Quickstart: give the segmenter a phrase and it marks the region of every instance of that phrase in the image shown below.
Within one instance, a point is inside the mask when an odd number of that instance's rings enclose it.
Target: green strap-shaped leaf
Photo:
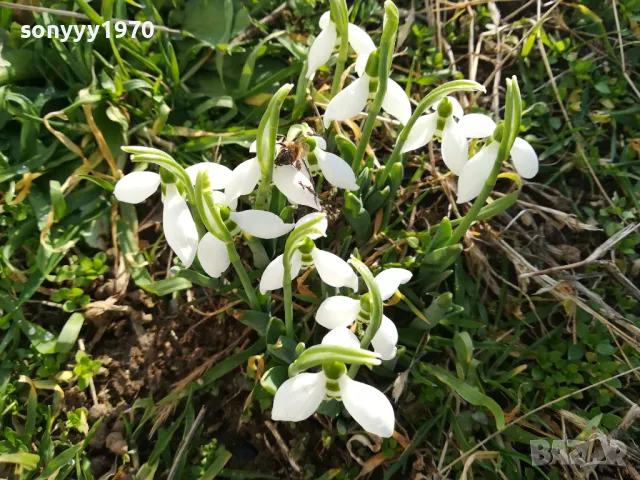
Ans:
[[[447,385],[451,388],[466,401],[476,406],[481,406],[487,408],[494,416],[498,430],[502,430],[505,426],[504,414],[501,408],[493,399],[482,393],[476,388],[460,380],[452,375],[447,371],[435,365],[425,365],[426,369],[439,380]]]

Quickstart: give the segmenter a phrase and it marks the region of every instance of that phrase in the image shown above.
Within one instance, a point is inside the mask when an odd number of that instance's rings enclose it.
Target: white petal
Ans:
[[[322,150],[326,150],[327,149],[327,145],[325,139],[319,136],[312,136],[309,138],[312,138],[316,143],[316,148],[318,148]]]
[[[296,204],[305,205],[318,210],[320,209],[319,203],[314,193],[313,185],[309,179],[300,171],[291,165],[275,166],[273,173],[273,180],[278,189],[284,194],[291,203]]]
[[[279,255],[267,266],[262,275],[260,283],[260,290],[261,294],[265,294],[267,291],[276,290],[283,287],[283,278],[284,274],[283,255]],[[292,257],[291,266],[291,279],[295,278],[299,273],[301,266],[301,255],[299,251],[295,251]]]
[[[356,335],[347,328],[336,328],[329,331],[324,337],[321,343],[324,345],[333,345],[359,349],[360,347],[360,343]]]
[[[461,203],[467,202],[474,199],[478,196],[491,172],[493,166],[496,160],[499,148],[499,143],[494,141],[488,146],[482,149],[468,161],[459,178],[458,185],[458,196],[456,202]]]
[[[328,62],[333,52],[337,37],[336,29],[334,24],[330,23],[325,30],[324,28],[314,41],[309,50],[307,58],[308,63],[306,77],[309,79],[313,77],[318,68]]]
[[[469,154],[468,147],[468,140],[459,127],[453,117],[449,117],[446,121],[442,137],[442,147],[441,149],[443,161],[452,172],[459,176],[467,163]]]
[[[228,182],[225,189],[225,194],[229,202],[239,197],[239,196],[248,194],[252,192],[256,186],[261,176],[261,169],[257,157],[243,162],[234,169]]]
[[[372,340],[372,344],[375,352],[380,354],[382,360],[391,360],[396,357],[397,350],[396,345],[398,341],[398,332],[394,323],[387,317],[383,315],[381,325],[379,329]]]
[[[356,182],[356,177],[350,165],[340,157],[332,153],[326,152],[317,147],[314,152],[318,161],[318,166],[329,183],[339,188],[350,190],[358,190],[359,188]]]
[[[365,74],[365,72],[370,53],[364,53],[359,55],[358,55],[355,62],[355,70],[358,76],[361,77]]]
[[[350,23],[348,25],[348,39],[349,43],[357,55],[370,54],[376,48],[374,43],[370,36],[362,28]]]
[[[452,116],[458,119],[462,118],[464,116],[464,112],[462,107],[458,101],[454,97],[448,96],[446,98],[450,101],[452,108]],[[442,99],[434,103],[431,107],[432,108],[437,111],[438,106],[442,100]]]
[[[352,324],[356,319],[360,310],[360,301],[344,296],[331,296],[324,300],[317,311],[315,317],[316,321],[322,326],[331,330],[346,327]]]
[[[327,11],[320,17],[319,22],[319,26],[321,30],[325,29],[332,23],[330,17],[330,11]]]
[[[515,140],[510,152],[516,171],[524,178],[529,179],[534,177],[538,173],[539,165],[538,157],[534,149],[528,142],[518,137]]]
[[[168,184],[166,187],[166,195],[163,213],[163,229],[167,242],[171,248],[187,268],[191,266],[197,252],[199,238],[197,229],[188,206],[183,197],[179,193],[175,184]]]
[[[158,188],[160,184],[160,177],[157,173],[146,171],[139,171],[127,174],[121,179],[117,183],[113,192],[115,196],[119,201],[127,203],[136,204],[142,202],[154,193]]]
[[[231,212],[230,219],[239,226],[241,230],[255,237],[265,239],[270,239],[280,237],[293,229],[294,225],[285,223],[281,218],[272,212],[257,210],[248,210],[241,212]]]
[[[375,278],[377,284],[383,301],[389,299],[401,285],[407,283],[412,277],[412,273],[408,270],[400,268],[389,268],[379,273]]]
[[[314,240],[321,237],[326,235],[326,231],[328,227],[328,222],[325,214],[321,212],[313,212],[302,217],[295,223],[295,229],[306,223],[318,217],[322,217],[322,220],[315,224],[314,228],[322,232],[322,235],[317,234],[307,235],[310,239]]]
[[[249,152],[252,153],[257,153],[257,140],[254,140],[251,144],[249,148]]]
[[[462,107],[458,101],[454,97],[448,96],[450,97],[447,97],[451,103],[453,109],[452,112],[452,116],[458,119],[462,118],[464,116],[464,112]]]
[[[210,179],[212,189],[217,190],[221,190],[226,187],[232,175],[232,170],[225,166],[217,163],[209,162],[202,162],[186,168],[186,171],[190,178],[193,185],[195,186],[198,173],[201,171],[207,171]]]
[[[277,390],[274,400],[272,412],[272,419],[278,421],[302,421],[309,417],[317,410],[324,398],[326,387],[326,378],[322,372],[317,373],[302,373],[285,381]]]
[[[356,274],[348,263],[333,253],[314,248],[311,252],[315,266],[322,280],[329,285],[337,288],[346,286],[356,291],[358,290],[358,280]]]
[[[214,278],[220,277],[224,271],[226,271],[230,264],[230,260],[226,245],[208,231],[202,238],[199,243],[198,250],[198,258],[205,272],[210,276]]]
[[[369,94],[369,85],[370,79],[365,73],[340,92],[330,101],[324,114],[324,124],[326,129],[330,125],[331,121],[337,120],[339,121],[351,118],[362,112],[366,105]]]
[[[224,192],[218,190],[214,190],[212,193],[213,198],[214,202],[215,203],[226,206],[229,206],[228,203],[226,195]]]
[[[403,88],[398,83],[391,79],[388,79],[387,91],[382,103],[382,107],[385,111],[399,120],[401,124],[405,125],[411,116],[411,103]]]
[[[496,127],[496,123],[491,118],[486,115],[477,113],[474,113],[463,116],[458,123],[458,124],[463,134],[468,138],[484,138],[492,135]]]
[[[402,153],[404,153],[421,148],[431,140],[437,126],[438,115],[435,112],[418,118],[409,133],[406,141],[402,149]]]
[[[395,420],[393,408],[390,402],[384,394],[375,388],[366,384],[353,380],[347,375],[343,375],[338,379],[343,402],[346,408],[353,418],[368,432],[386,438],[393,436]]]

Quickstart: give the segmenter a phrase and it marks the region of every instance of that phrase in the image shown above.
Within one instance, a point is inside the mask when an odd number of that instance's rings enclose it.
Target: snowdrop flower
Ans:
[[[340,157],[332,153],[325,151],[327,147],[326,142],[323,138],[316,136],[310,137],[315,143],[315,147],[307,156],[305,160],[312,175],[321,172],[328,182],[333,186],[347,190],[358,190],[359,188],[356,182],[356,177],[350,165]],[[281,167],[276,166],[274,174],[274,181],[277,172]]]
[[[476,198],[480,193],[495,163],[500,145],[500,141],[492,137],[486,145],[467,162],[459,177],[457,203],[462,203],[470,201]],[[528,179],[532,178],[537,174],[539,167],[539,162],[537,154],[531,145],[525,140],[520,138],[516,138],[509,153],[513,161],[514,166],[518,174],[524,178]]]
[[[310,136],[311,142],[315,147],[301,160],[305,165],[299,169],[292,165],[275,165],[273,172],[273,181],[279,191],[283,193],[292,204],[304,205],[319,210],[320,206],[316,197],[313,184],[309,176],[321,172],[330,184],[336,187],[356,191],[359,187],[356,182],[356,177],[350,165],[337,155],[325,151],[327,147],[326,142],[323,138],[316,136]],[[235,208],[239,196],[251,193],[261,179],[261,171],[257,158],[253,158],[242,163],[234,169],[226,186],[225,193],[230,207]],[[258,144],[255,140],[250,147],[250,153],[256,153]],[[276,145],[276,157],[281,149],[281,145]]]
[[[232,237],[243,232],[255,237],[265,239],[271,239],[279,237],[287,233],[293,229],[293,224],[284,223],[282,219],[272,212],[257,210],[249,210],[241,212],[235,212],[225,208],[226,198],[222,192],[214,192],[214,201],[220,205],[221,216]],[[226,243],[222,239],[223,235],[217,232],[217,236],[208,231],[200,241],[198,247],[198,257],[203,268],[208,275],[214,278],[218,278],[226,271],[230,264],[230,259]]]
[[[349,413],[366,431],[384,438],[392,437],[394,430],[395,419],[392,405],[385,395],[377,389],[364,383],[353,380],[347,375],[345,365],[336,363],[329,367],[325,367],[318,373],[301,373],[287,380],[278,388],[274,400],[272,414],[272,419],[279,421],[301,421],[311,416],[324,400],[341,400]],[[348,336],[337,335],[331,332],[324,339],[322,343],[358,348]]]
[[[442,157],[444,162],[453,173],[459,176],[464,168],[468,160],[468,138],[483,138],[491,135],[495,129],[495,122],[488,116],[481,114],[473,114],[465,115],[459,102],[454,97],[446,97],[433,105],[434,112],[421,116],[413,126],[402,149],[402,153],[408,152],[423,147],[434,137],[440,137],[442,146]]]
[[[197,252],[199,236],[196,226],[186,201],[183,197],[175,183],[164,183],[164,189],[163,230],[168,244],[182,262],[187,268],[191,266]],[[145,171],[136,171],[128,174],[118,181],[114,190],[114,194],[119,201],[127,203],[137,204],[147,199],[157,190],[161,183],[161,175],[153,172]]]
[[[355,335],[347,328],[357,320],[363,323],[369,323],[370,313],[370,302],[367,294],[358,300],[344,296],[333,296],[324,300],[316,313],[315,319],[321,325],[333,331],[337,330],[341,331],[340,335],[352,337],[350,341],[359,343]],[[394,358],[397,351],[398,331],[393,321],[383,315],[381,325],[372,340],[374,351],[379,354],[383,360],[390,360]],[[399,268],[390,268],[379,273],[375,278],[383,301],[387,300],[393,296],[400,285],[408,282],[413,275],[410,271]]]
[[[324,125],[326,129],[333,120],[340,121],[350,119],[363,111],[370,96],[374,95],[377,88],[377,62],[373,62],[368,70],[367,66],[371,55],[376,49],[375,45],[369,35],[364,30],[350,23],[348,29],[349,43],[358,55],[355,65],[355,70],[359,77],[347,87],[337,94],[330,102],[324,114]],[[410,101],[403,88],[389,77],[387,84],[387,89],[381,108],[404,124],[408,121],[411,115],[411,106]]]
[[[308,63],[306,75],[307,80],[313,78],[318,68],[328,62],[333,52],[337,39],[337,32],[335,23],[331,20],[329,11],[323,14],[319,20],[319,24],[321,31],[314,41],[309,50],[308,55]]]
[[[304,205],[319,210],[320,208],[310,179],[301,171],[290,165],[285,165],[274,168],[273,179],[276,186],[287,198],[293,204]],[[256,187],[262,176],[257,156],[249,160],[243,162],[234,169],[225,191],[230,207],[236,208],[238,197],[251,193]]]
[[[295,278],[302,269],[306,269],[314,265],[321,279],[327,284],[337,288],[347,286],[355,291],[358,287],[358,278],[348,263],[333,253],[322,250],[316,247],[313,240],[324,235],[328,225],[326,217],[323,213],[313,213],[303,217],[296,223],[297,227],[309,221],[314,217],[321,216],[325,218],[315,227],[324,233],[321,235],[309,235],[306,239],[304,244],[293,252],[291,263],[291,279]],[[283,255],[279,255],[266,267],[260,282],[260,291],[263,295],[267,291],[275,290],[283,287],[284,271]]]

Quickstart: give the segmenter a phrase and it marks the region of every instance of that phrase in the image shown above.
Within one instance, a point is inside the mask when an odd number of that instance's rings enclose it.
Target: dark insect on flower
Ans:
[[[315,186],[311,172],[305,159],[309,152],[309,146],[306,140],[306,136],[300,131],[293,140],[289,141],[279,142],[278,144],[281,148],[274,161],[275,166],[280,166],[291,165],[299,171],[303,170],[310,181],[312,186],[310,187],[299,182],[300,186],[314,195],[316,203],[320,209],[319,197],[315,191]]]
[[[278,144],[281,148],[274,161],[276,166],[292,165],[299,171],[303,168],[309,169],[303,160],[309,152],[309,147],[306,141],[306,137],[300,131],[292,141],[279,142]]]

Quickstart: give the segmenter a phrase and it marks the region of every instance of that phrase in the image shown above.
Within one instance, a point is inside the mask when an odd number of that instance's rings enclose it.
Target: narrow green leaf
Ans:
[[[500,406],[494,400],[480,392],[477,388],[471,386],[453,376],[447,371],[437,366],[425,364],[425,367],[429,372],[451,388],[466,401],[476,406],[481,406],[487,408],[493,415],[495,419],[497,428],[501,431],[505,425],[504,414]]]
[[[57,339],[55,349],[55,353],[69,353],[74,346],[84,323],[84,316],[80,313],[74,313],[67,321],[64,326]]]

